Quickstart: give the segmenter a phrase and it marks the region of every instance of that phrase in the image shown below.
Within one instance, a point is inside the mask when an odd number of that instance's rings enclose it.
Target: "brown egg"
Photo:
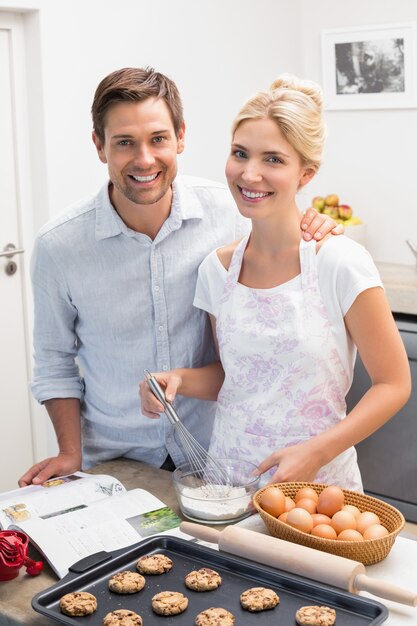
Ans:
[[[319,524],[313,527],[311,531],[311,535],[326,539],[337,539],[337,534],[333,527],[328,524]]]
[[[278,520],[282,521],[282,522],[286,523],[287,517],[288,512],[286,510],[285,512],[281,514],[278,518]]]
[[[291,497],[287,496],[285,496],[285,511],[289,511],[290,510],[296,506],[294,501]]]
[[[304,509],[296,507],[288,512],[287,515],[286,523],[295,528],[301,531],[306,533],[310,533],[313,527],[313,521],[310,513]]]
[[[331,525],[335,530],[337,534],[344,530],[351,529],[356,530],[357,526],[357,522],[355,517],[348,511],[340,510],[333,515],[331,519]]]
[[[357,506],[347,504],[342,507],[342,510],[345,510],[353,514],[356,519],[360,514],[360,510]]]
[[[330,525],[331,523],[331,518],[328,516],[323,514],[315,513],[312,516],[314,526],[321,524],[326,524]]]
[[[271,486],[265,489],[260,496],[259,503],[262,509],[275,517],[279,517],[285,510],[285,496],[281,489],[277,487]]]
[[[317,504],[317,512],[322,513],[331,517],[338,511],[340,511],[344,505],[344,494],[341,488],[334,486],[328,486],[320,493]]]
[[[362,535],[356,530],[352,529],[347,529],[343,531],[338,535],[337,539],[343,541],[362,541],[364,540]]]
[[[306,498],[312,499],[316,501],[316,503],[318,499],[318,495],[314,488],[310,487],[303,487],[305,488],[300,488],[297,492],[294,499],[296,503],[301,499]]]
[[[369,526],[380,523],[380,518],[374,513],[369,511],[365,511],[360,514],[357,519],[357,530],[363,535],[365,531]]]
[[[370,539],[376,539],[382,537],[383,537],[389,534],[389,532],[386,527],[380,524],[374,524],[372,525],[367,527],[363,534],[363,537],[365,540]]]
[[[296,502],[296,506],[300,508],[302,508],[306,510],[311,514],[315,514],[316,512],[316,500],[314,500],[310,498],[304,497],[306,498],[301,498]]]

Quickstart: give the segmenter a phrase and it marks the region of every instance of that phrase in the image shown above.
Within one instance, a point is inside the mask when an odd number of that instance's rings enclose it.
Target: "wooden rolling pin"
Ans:
[[[411,606],[417,606],[417,593],[390,584],[367,576],[365,566],[359,562],[259,533],[231,525],[220,531],[203,525],[183,521],[180,525],[181,531],[201,540],[218,544],[219,550],[236,555],[298,575],[355,593],[365,591],[383,598]]]

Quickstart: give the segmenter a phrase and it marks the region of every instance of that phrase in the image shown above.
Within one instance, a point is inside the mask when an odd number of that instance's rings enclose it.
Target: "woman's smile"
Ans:
[[[250,202],[256,202],[260,201],[269,196],[273,195],[273,192],[267,192],[248,188],[237,185],[240,192],[244,199]]]

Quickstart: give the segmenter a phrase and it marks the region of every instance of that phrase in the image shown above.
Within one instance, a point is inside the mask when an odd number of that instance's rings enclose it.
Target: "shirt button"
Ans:
[[[158,330],[162,332],[164,329],[164,328],[161,324],[159,327],[158,325]]]
[[[162,371],[167,371],[168,370],[168,366],[167,365],[163,365],[162,369],[164,370]]]
[[[157,292],[158,292],[160,288],[159,287],[157,284],[154,288],[154,291]]]

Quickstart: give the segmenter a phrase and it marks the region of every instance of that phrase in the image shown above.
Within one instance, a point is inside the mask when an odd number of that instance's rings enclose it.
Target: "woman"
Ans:
[[[247,101],[233,123],[231,152],[226,165],[227,182],[241,214],[252,220],[252,231],[245,239],[215,251],[206,258],[200,267],[194,305],[209,312],[221,362],[197,369],[178,369],[156,375],[171,402],[177,393],[217,401],[217,411],[209,453],[219,458],[238,457],[255,462],[264,481],[318,481],[356,490],[363,490],[354,446],[382,426],[408,399],[411,385],[407,357],[383,290],[380,278],[370,256],[363,247],[346,237],[328,238],[319,243],[301,240],[296,195],[313,177],[319,168],[324,138],[321,90],[315,83],[284,75],[275,81],[269,92],[261,93]],[[352,381],[357,346],[373,385],[347,416],[345,398]],[[156,418],[163,408],[142,383],[141,392],[143,414]]]

